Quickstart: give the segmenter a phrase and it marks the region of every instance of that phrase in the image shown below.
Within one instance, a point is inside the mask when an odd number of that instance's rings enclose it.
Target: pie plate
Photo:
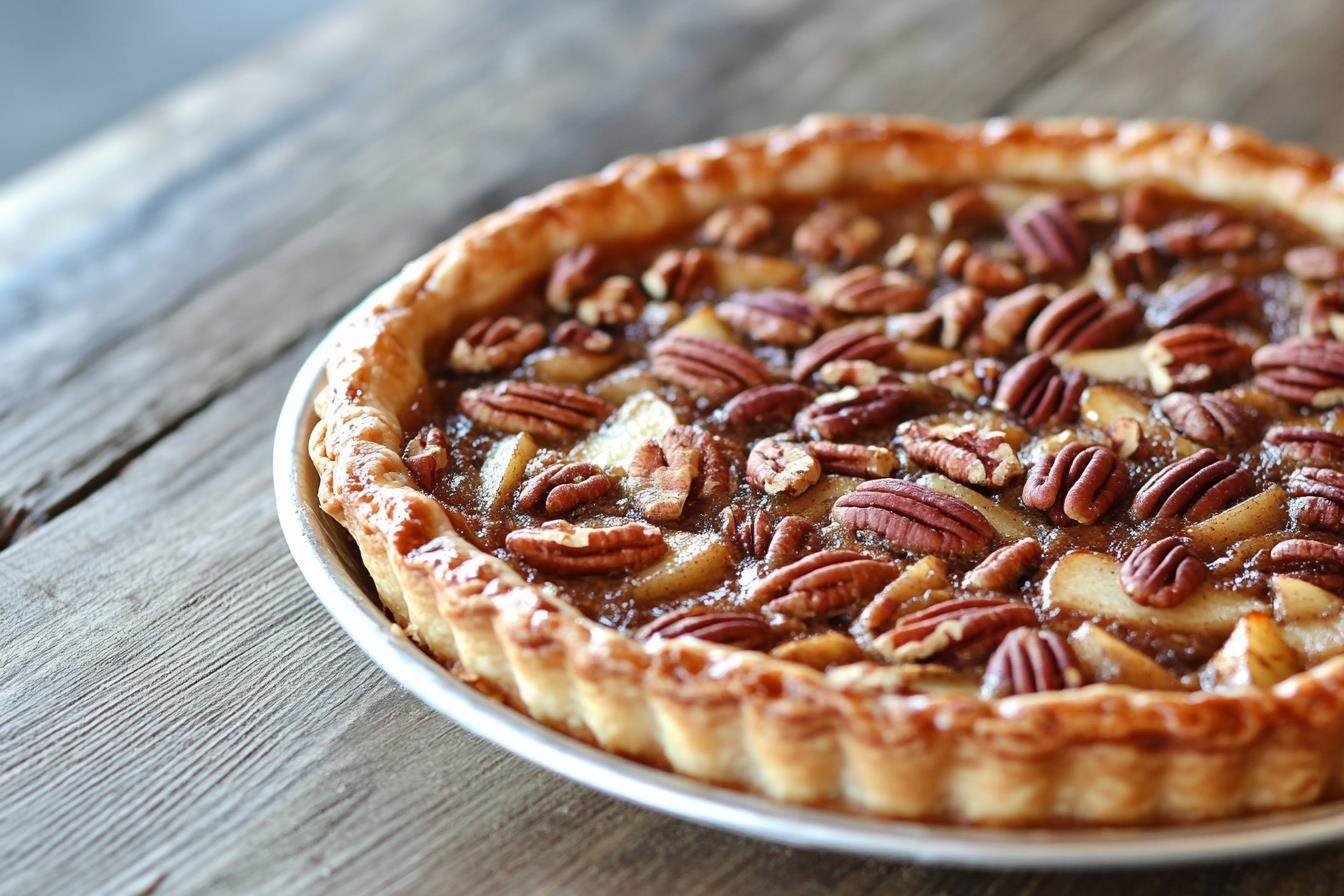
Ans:
[[[316,420],[312,401],[324,381],[324,362],[331,340],[328,336],[306,360],[290,388],[279,419],[274,446],[273,470],[279,520],[291,553],[320,602],[371,660],[425,703],[468,730],[529,761],[606,794],[696,823],[786,845],[900,860],[984,868],[1087,869],[1155,866],[1247,858],[1312,846],[1344,838],[1344,809],[1338,803],[1245,819],[1179,827],[1087,829],[990,829],[904,822],[796,807],[705,784],[610,754],[548,728],[464,684],[417,647],[383,611],[350,538],[317,504],[317,474],[308,459],[307,440]]]

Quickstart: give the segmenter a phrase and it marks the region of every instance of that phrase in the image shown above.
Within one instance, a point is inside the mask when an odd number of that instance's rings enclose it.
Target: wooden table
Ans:
[[[1344,864],[1334,849],[1242,866],[1107,876],[998,875],[906,866],[780,848],[693,826],[592,793],[475,739],[399,690],[345,638],[314,600],[282,544],[270,496],[269,443],[281,396],[302,357],[343,310],[434,241],[516,196],[622,155],[794,119],[812,110],[920,112],[949,118],[1066,113],[1225,118],[1344,152],[1344,115],[1338,115],[1344,24],[1331,0],[1293,2],[828,2],[802,0],[666,3],[392,0],[347,8],[234,67],[171,97],[0,192],[0,452],[0,745],[0,890],[35,893],[236,891],[669,892],[836,892],[1145,894],[1339,892]]]

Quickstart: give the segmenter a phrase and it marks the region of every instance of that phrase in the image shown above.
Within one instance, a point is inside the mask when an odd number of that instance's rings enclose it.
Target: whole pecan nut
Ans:
[[[938,256],[938,267],[946,277],[960,280],[967,286],[993,294],[1000,295],[1022,288],[1027,282],[1027,277],[1016,264],[977,250],[965,240],[954,240],[946,245]]]
[[[741,203],[722,208],[712,214],[701,227],[700,236],[706,242],[720,245],[732,249],[743,249],[749,247],[769,234],[774,224],[773,213],[766,207],[756,203]]]
[[[406,445],[402,455],[402,460],[421,489],[427,492],[433,492],[442,473],[447,467],[449,462],[446,435],[443,429],[436,425],[430,424],[422,428]]]
[[[1122,565],[1120,575],[1121,587],[1134,602],[1147,607],[1164,608],[1178,605],[1195,593],[1207,577],[1207,567],[1194,556],[1185,540],[1175,536],[1168,536],[1151,542],[1132,551]]]
[[[1259,230],[1254,224],[1235,219],[1222,210],[1170,222],[1157,231],[1154,238],[1166,253],[1179,258],[1187,258],[1205,254],[1243,251],[1254,246],[1259,238]]]
[[[935,304],[922,316],[928,325],[917,324],[917,331],[910,335],[916,341],[927,341],[950,349],[961,345],[966,338],[979,327],[985,312],[985,294],[977,288],[966,286],[954,290],[940,297]]]
[[[603,263],[601,253],[596,245],[587,244],[563,254],[553,263],[545,290],[545,296],[548,304],[557,311],[568,314],[573,308],[573,303],[576,298],[589,292],[598,284]]]
[[[1293,472],[1285,484],[1290,499],[1290,508],[1297,523],[1305,528],[1335,531],[1344,530],[1344,473],[1319,467],[1304,467]]]
[[[760,617],[749,613],[715,610],[700,606],[689,606],[665,613],[636,631],[638,638],[669,640],[682,637],[691,637],[718,644],[752,650],[762,650],[769,646],[773,638],[769,624]]]
[[[1307,245],[1292,248],[1284,255],[1284,266],[1294,276],[1302,280],[1319,281],[1331,280],[1344,278],[1344,251],[1337,247],[1326,245]]]
[[[1001,641],[987,663],[981,692],[989,698],[1038,693],[1080,687],[1084,681],[1081,665],[1065,638],[1055,631],[1022,627],[1010,631]]]
[[[1026,333],[1026,345],[1029,351],[1053,353],[1061,351],[1074,352],[1120,345],[1128,340],[1141,316],[1139,305],[1126,300],[1108,302],[1090,286],[1082,286],[1064,293],[1052,301],[1037,314]]]
[[[600,354],[610,351],[614,345],[614,339],[610,334],[593,328],[576,320],[566,320],[557,327],[552,336],[555,345],[571,347],[585,351]]]
[[[576,314],[578,319],[589,326],[619,326],[631,323],[638,319],[645,305],[644,295],[634,280],[626,276],[615,276],[604,279],[597,289],[579,299],[576,305]]]
[[[798,346],[810,344],[815,337],[820,317],[815,307],[806,298],[796,293],[778,288],[753,292],[736,292],[716,307],[716,314],[734,329],[761,343],[782,346]]]
[[[747,460],[746,471],[749,484],[766,495],[783,495],[791,497],[800,495],[817,482],[821,474],[821,465],[803,444],[767,438],[760,441],[753,448]]]
[[[1266,433],[1264,441],[1268,444],[1276,447],[1284,454],[1297,460],[1319,464],[1337,464],[1344,463],[1344,435],[1313,427],[1303,426],[1275,426]]]
[[[544,440],[561,441],[595,428],[613,410],[607,402],[579,390],[539,383],[512,380],[490,387],[466,390],[459,396],[459,407],[465,415],[480,425],[511,433],[527,433]]]
[[[780,568],[757,581],[751,589],[752,600],[764,604],[765,611],[794,619],[807,619],[834,615],[862,601],[870,600],[877,592],[899,575],[899,567],[890,561],[877,559],[852,550],[830,550],[814,554]]]
[[[988,655],[1012,629],[1038,624],[1034,611],[1025,604],[994,598],[965,598],[945,601],[900,618],[894,627],[874,640],[873,646],[880,654],[894,662],[912,662],[942,657],[953,660],[973,661]]]
[[[1023,474],[1023,467],[1015,451],[1001,430],[984,430],[973,424],[958,426],[954,424],[931,425],[917,420],[904,423],[897,429],[897,439],[909,457],[918,464],[940,470],[951,479],[970,485],[1000,489]]]
[[[1319,408],[1333,407],[1344,403],[1344,344],[1337,341],[1317,338],[1296,338],[1277,344],[1267,345],[1257,350],[1252,359],[1256,372],[1255,382],[1267,390],[1297,404]]]
[[[1175,392],[1164,397],[1159,403],[1160,410],[1177,430],[1189,438],[1208,446],[1231,447],[1246,444],[1256,437],[1258,426],[1255,417],[1238,404],[1225,397],[1216,395]]]
[[[632,455],[629,473],[635,484],[634,495],[646,518],[652,521],[667,521],[680,518],[689,500],[699,498],[724,498],[733,490],[733,473],[727,450],[719,439],[698,427],[679,425],[671,427],[658,441],[649,440],[638,446]]]
[[[1207,324],[1197,323],[1183,325],[1157,333],[1148,340],[1141,353],[1146,364],[1154,390],[1160,395],[1176,389],[1204,389],[1240,379],[1251,359],[1252,349],[1223,328]]]
[[[1013,414],[1031,426],[1038,427],[1048,423],[1066,423],[1076,419],[1082,394],[1089,384],[1086,375],[1076,370],[1061,371],[1052,361],[1048,353],[1034,353],[1024,357],[1002,375],[993,403],[999,409]]]
[[[866,429],[886,424],[895,420],[912,401],[914,395],[908,387],[895,384],[879,384],[860,388],[848,387],[820,396],[795,417],[794,428],[800,435],[834,441],[846,439]]]
[[[1073,522],[1088,525],[1096,522],[1114,506],[1128,486],[1129,477],[1126,465],[1112,450],[1101,446],[1070,442],[1056,453],[1048,454],[1034,465],[1022,490],[1021,500],[1025,506],[1047,512],[1058,526]]]
[[[877,479],[862,484],[836,501],[832,508],[831,518],[852,530],[873,532],[895,546],[906,550],[933,553],[969,554],[977,552],[987,546],[994,537],[994,529],[979,511],[957,498],[918,484],[898,479]]]
[[[800,382],[809,379],[828,362],[840,360],[867,360],[884,367],[897,367],[901,361],[900,351],[895,341],[884,334],[882,322],[869,322],[865,321],[842,327],[824,334],[809,346],[797,352],[793,361],[791,375],[793,379]]]
[[[1344,335],[1344,291],[1337,285],[1329,285],[1312,291],[1308,296],[1301,315],[1300,326],[1302,334],[1309,337],[1321,337],[1337,339]]]
[[[795,415],[814,400],[816,393],[797,382],[756,386],[739,393],[724,405],[723,416],[730,424],[739,425],[765,424],[792,420]]]
[[[996,301],[988,307],[981,325],[981,332],[986,350],[996,354],[1007,352],[1021,339],[1037,316],[1050,304],[1053,297],[1050,287],[1040,284],[1031,284]]]
[[[991,358],[968,358],[955,361],[931,371],[928,375],[931,382],[962,400],[974,403],[986,398],[991,398],[995,395],[1005,370],[1003,363]]]
[[[992,552],[965,574],[962,581],[965,588],[982,591],[1007,591],[1015,586],[1033,572],[1040,563],[1043,556],[1041,545],[1035,538],[1027,537]]]
[[[787,515],[776,523],[767,511],[761,509],[751,514],[736,505],[730,505],[720,514],[721,530],[740,555],[762,560],[765,569],[774,569],[791,562],[803,554],[812,538],[814,527],[810,521],[798,515]]]
[[[936,230],[941,233],[976,228],[998,222],[999,216],[997,208],[981,188],[973,186],[967,186],[956,190],[950,194],[931,203],[929,207],[929,216]]]
[[[807,442],[807,449],[818,461],[823,472],[863,478],[879,478],[889,476],[895,466],[896,458],[891,450],[881,446],[839,443],[821,440]]]
[[[833,262],[851,263],[864,255],[876,245],[881,236],[881,223],[848,203],[836,203],[813,212],[795,230],[792,241],[795,252],[823,263]]]
[[[515,506],[521,511],[534,511],[540,507],[553,516],[563,515],[584,504],[599,500],[611,490],[611,482],[600,467],[592,463],[576,462],[568,463],[562,462],[550,465],[524,483],[517,496]]]
[[[1135,496],[1132,510],[1135,518],[1142,520],[1153,518],[1180,518],[1195,521],[1225,509],[1249,496],[1255,489],[1254,477],[1233,460],[1221,458],[1211,450],[1206,448],[1169,464],[1148,479]]]
[[[1062,203],[1054,198],[1030,203],[1011,216],[1007,223],[1009,234],[1026,259],[1031,270],[1041,273],[1056,272],[1066,274],[1082,273],[1090,257],[1087,236]]]
[[[1194,323],[1214,324],[1244,319],[1252,310],[1253,302],[1250,292],[1235,278],[1219,274],[1209,274],[1196,279],[1157,302],[1149,306],[1146,316],[1151,326],[1159,329]]]
[[[1270,551],[1267,563],[1260,564],[1269,572],[1307,581],[1338,595],[1344,595],[1344,545],[1332,544],[1311,539],[1289,539],[1276,544]]]
[[[499,371],[515,367],[527,355],[545,342],[546,333],[541,324],[534,322],[525,323],[516,317],[506,316],[496,319],[484,319],[476,322],[455,341],[450,357],[450,367],[457,373],[481,373]]]
[[[886,269],[873,265],[864,265],[838,275],[821,279],[812,288],[812,296],[821,306],[852,314],[895,314],[913,311],[923,306],[930,289],[926,283],[902,271]]]
[[[1154,289],[1164,281],[1171,269],[1170,261],[1159,249],[1154,240],[1140,228],[1126,224],[1120,228],[1115,242],[1108,251],[1112,272],[1117,282],[1123,285],[1138,283]]]
[[[721,402],[748,388],[770,382],[770,373],[758,359],[740,346],[717,339],[670,333],[651,345],[652,370],[656,376],[716,402]]]
[[[657,527],[638,522],[624,523],[607,527],[580,527],[565,521],[550,521],[538,527],[514,530],[506,535],[505,547],[517,557],[542,572],[566,576],[626,572],[642,568],[661,558],[668,550],[662,534]]]
[[[641,283],[648,294],[656,300],[672,301],[683,304],[700,298],[715,285],[717,275],[714,257],[708,251],[693,248],[684,250],[676,249],[668,250],[659,255],[641,277]]]

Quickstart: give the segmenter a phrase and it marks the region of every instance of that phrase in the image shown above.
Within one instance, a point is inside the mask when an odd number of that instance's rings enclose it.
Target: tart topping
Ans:
[[[1029,351],[1052,353],[1063,351],[1078,351],[1115,346],[1127,341],[1141,315],[1141,311],[1135,303],[1127,301],[1107,302],[1092,287],[1084,286],[1065,293],[1052,301],[1037,315],[1027,331],[1026,344]]]
[[[602,262],[600,250],[595,245],[589,244],[563,254],[552,266],[545,292],[547,303],[556,310],[565,313],[571,311],[575,299],[591,291],[598,283]]]
[[[874,649],[894,662],[905,662],[941,658],[949,660],[970,661],[987,656],[1011,630],[1024,626],[1037,625],[1036,613],[1025,604],[992,598],[967,598],[944,601],[923,610],[901,617],[892,629],[874,640]]]
[[[683,250],[669,250],[661,254],[641,277],[641,283],[649,295],[657,300],[673,301],[684,304],[700,297],[715,284],[715,263],[712,255],[703,249],[693,249]]]
[[[811,345],[799,351],[794,358],[791,373],[793,379],[800,382],[809,379],[826,363],[839,360],[866,360],[885,367],[897,367],[901,361],[900,351],[895,342],[884,334],[880,323],[860,322],[825,333]]]
[[[980,324],[985,312],[985,295],[978,289],[969,286],[957,289],[941,297],[919,320],[911,337],[925,341],[929,341],[950,349],[959,346]]]
[[[893,384],[880,384],[860,388],[848,387],[820,396],[813,404],[801,411],[795,419],[794,428],[799,434],[828,440],[843,440],[869,428],[893,422],[911,402],[912,393],[906,386]]]
[[[421,429],[417,435],[408,442],[402,456],[402,460],[422,490],[429,492],[433,492],[440,475],[448,466],[446,433],[437,425],[427,425]]]
[[[565,521],[550,521],[538,527],[514,530],[505,537],[507,550],[541,572],[569,576],[624,572],[639,569],[656,561],[666,553],[667,547],[660,529],[644,523],[632,522],[606,527],[580,527]]]
[[[852,530],[872,532],[896,547],[912,551],[959,554],[974,553],[987,547],[994,535],[994,530],[984,515],[962,500],[915,483],[897,479],[878,479],[861,484],[853,491],[837,500],[832,508],[832,518]]]
[[[1061,423],[1069,422],[1077,417],[1080,397],[1087,386],[1087,377],[1078,370],[1060,371],[1045,352],[1028,355],[1008,369],[1002,376],[994,400],[994,406],[1017,416],[1030,426],[1038,427],[1050,422]]]
[[[1269,568],[1272,572],[1312,583],[1337,595],[1344,595],[1344,545],[1332,544],[1310,539],[1289,539],[1274,545],[1269,554]]]
[[[776,523],[767,511],[761,509],[751,514],[735,504],[724,509],[720,517],[722,532],[741,555],[762,560],[765,569],[774,569],[798,558],[813,535],[813,526],[808,520],[796,515],[786,516]]]
[[[996,295],[1008,293],[1023,287],[1027,281],[1026,275],[1014,264],[974,250],[968,242],[957,240],[948,244],[939,255],[938,266],[947,277],[961,280],[965,285]]]
[[[524,323],[517,318],[506,316],[494,320],[484,319],[475,323],[456,340],[451,353],[450,366],[457,373],[480,373],[504,370],[517,366],[525,356],[543,344],[546,338],[545,330],[538,322]]]
[[[1152,239],[1140,228],[1127,225],[1120,229],[1115,243],[1109,250],[1112,274],[1120,284],[1138,283],[1154,289],[1163,282],[1170,269],[1170,262],[1159,250]]]
[[[1053,630],[1025,628],[1014,629],[1005,636],[987,663],[982,691],[986,697],[1001,697],[1045,692],[1078,687],[1083,684],[1084,678],[1078,659],[1065,639]]]
[[[767,235],[773,227],[773,213],[764,206],[753,203],[743,203],[725,207],[712,214],[702,226],[700,234],[703,241],[720,245],[730,249],[746,249]]]
[[[1165,396],[1158,406],[1174,427],[1186,436],[1205,445],[1221,447],[1241,445],[1254,440],[1258,427],[1255,418],[1234,401],[1217,395],[1176,392]]]
[[[1022,503],[1029,507],[1047,512],[1057,525],[1071,523],[1093,524],[1113,508],[1129,484],[1128,470],[1124,462],[1111,450],[1101,446],[1070,442],[1055,453],[1047,455],[1033,466],[1022,491]]]
[[[976,566],[967,572],[963,578],[963,584],[966,588],[979,591],[1008,591],[1037,569],[1043,556],[1041,545],[1035,538],[1027,537],[992,552]]]
[[[818,481],[822,469],[816,458],[802,444],[771,439],[763,439],[754,446],[747,460],[747,479],[754,488],[766,495],[798,496]]]
[[[899,270],[888,270],[874,265],[865,265],[835,276],[822,279],[813,287],[812,294],[820,305],[843,312],[855,314],[893,314],[913,311],[922,307],[929,291],[925,283]]]
[[[614,276],[605,279],[595,291],[578,300],[576,308],[577,319],[590,326],[618,326],[631,323],[638,319],[645,305],[644,294],[632,278],[625,276]]]
[[[1053,297],[1051,288],[1040,284],[1032,284],[1000,299],[989,306],[981,326],[987,349],[994,353],[1002,353],[1012,348],[1024,335],[1037,316],[1050,304]]]
[[[1179,258],[1187,258],[1209,253],[1239,252],[1251,248],[1258,239],[1258,232],[1254,225],[1234,219],[1224,212],[1216,211],[1210,213],[1166,224],[1157,231],[1156,238],[1166,252]]]
[[[1072,274],[1082,273],[1090,257],[1087,236],[1059,200],[1051,198],[1028,204],[1008,219],[1008,231],[1033,272]]]
[[[714,401],[723,401],[750,387],[767,383],[771,378],[769,372],[761,362],[740,346],[720,340],[697,336],[670,334],[652,345],[650,351],[655,375]]]
[[[720,611],[694,606],[690,606],[663,614],[637,631],[637,636],[644,639],[672,639],[682,637],[692,637],[709,642],[751,650],[763,650],[774,640],[769,626],[763,618],[747,613]]]
[[[1303,528],[1337,531],[1344,530],[1344,473],[1319,467],[1304,467],[1293,472],[1286,484],[1287,493],[1291,497],[1290,506],[1297,523]]]
[[[1319,338],[1297,338],[1278,344],[1266,345],[1255,352],[1253,362],[1256,372],[1255,382],[1267,390],[1288,400],[1307,407],[1328,408],[1344,403],[1344,343]]]
[[[468,417],[482,426],[510,433],[524,432],[541,439],[560,441],[595,428],[613,410],[605,401],[577,390],[539,383],[510,380],[492,387],[463,391],[459,401],[460,409]]]
[[[959,189],[945,197],[931,203],[929,207],[929,216],[936,230],[942,233],[948,233],[954,230],[971,228],[997,222],[999,213],[994,205],[980,188],[972,186]]]
[[[815,439],[807,444],[807,449],[819,463],[823,472],[834,474],[864,478],[879,478],[889,476],[895,467],[896,458],[891,450],[880,446],[837,443]]]
[[[1166,466],[1151,477],[1141,488],[1134,499],[1133,512],[1136,519],[1167,518],[1200,519],[1227,508],[1250,495],[1256,488],[1251,474],[1229,459],[1219,458],[1215,452],[1206,448]]]
[[[1301,461],[1319,464],[1337,464],[1344,463],[1344,435],[1312,427],[1302,426],[1275,426],[1267,432],[1264,440],[1267,444],[1275,446],[1286,455]]]
[[[1195,323],[1213,324],[1244,319],[1252,308],[1252,295],[1234,278],[1224,275],[1206,275],[1177,290],[1158,303],[1149,307],[1147,316],[1150,324],[1157,329]]]
[[[1251,348],[1233,337],[1228,330],[1208,324],[1188,324],[1154,334],[1144,347],[1143,354],[1154,390],[1161,395],[1176,389],[1202,389],[1233,381],[1241,377],[1251,359]]]
[[[577,462],[552,464],[524,483],[516,499],[516,507],[523,511],[535,511],[542,507],[550,516],[561,516],[584,504],[598,500],[607,495],[611,488],[611,482],[599,466],[590,463]]]
[[[1006,368],[997,360],[987,359],[962,359],[935,369],[929,373],[929,380],[960,399],[973,403],[994,395]]]
[[[837,203],[825,207],[811,214],[793,233],[793,247],[798,253],[822,263],[839,262],[845,264],[851,263],[863,256],[875,246],[881,235],[881,226],[878,221],[846,203]]]
[[[1134,550],[1127,558],[1121,568],[1121,586],[1134,602],[1148,607],[1165,608],[1178,605],[1192,595],[1203,583],[1207,575],[1207,569],[1191,552],[1186,541],[1178,537],[1172,536],[1156,540]]]
[[[757,386],[743,391],[730,400],[723,408],[724,418],[733,425],[766,424],[791,420],[801,410],[812,403],[816,394],[806,387],[796,383],[785,383]]]
[[[755,292],[737,292],[716,307],[718,316],[739,332],[743,333],[756,342],[772,345],[789,346],[807,345],[814,340],[820,317],[813,305],[801,295],[780,288]]]
[[[594,353],[606,353],[614,347],[614,338],[608,333],[594,329],[575,320],[566,320],[557,327],[552,337],[555,345],[570,347]]]
[[[1337,247],[1324,245],[1310,245],[1292,248],[1284,255],[1284,265],[1289,272],[1302,280],[1317,281],[1344,279],[1344,252]]]
[[[1302,313],[1300,329],[1304,336],[1313,337],[1322,337],[1338,339],[1344,335],[1344,293],[1336,286],[1328,286],[1313,291],[1308,297]]]
[[[939,470],[953,480],[970,485],[1001,488],[1022,475],[1023,467],[1016,453],[1001,430],[984,430],[973,424],[960,426],[945,424],[932,426],[917,420],[904,423],[897,429],[897,437],[906,453],[916,463]]]
[[[861,601],[870,600],[880,590],[899,575],[899,568],[892,562],[873,558],[852,550],[831,550],[814,554],[776,570],[758,581],[752,589],[752,600],[764,603],[765,611],[794,619],[831,616]]]
[[[635,482],[634,496],[647,520],[661,522],[675,520],[682,516],[688,499],[697,498],[718,498],[727,496],[732,490],[732,470],[722,444],[714,437],[698,427],[679,425],[671,427],[658,441],[650,440],[638,446],[631,457],[630,476]]]

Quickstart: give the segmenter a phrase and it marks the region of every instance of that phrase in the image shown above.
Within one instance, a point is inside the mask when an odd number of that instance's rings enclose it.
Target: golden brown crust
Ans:
[[[322,504],[355,538],[385,604],[421,645],[455,671],[546,723],[611,750],[713,782],[751,789],[781,799],[895,816],[1009,824],[1187,821],[1305,804],[1340,792],[1344,736],[1344,657],[1329,661],[1268,689],[1209,694],[1146,692],[1107,685],[991,701],[955,695],[901,695],[881,686],[881,675],[826,674],[767,656],[686,639],[640,642],[584,619],[546,586],[530,586],[504,562],[476,550],[454,532],[440,504],[417,489],[398,455],[404,437],[399,419],[426,380],[424,357],[445,336],[502,307],[564,252],[587,242],[650,236],[695,224],[729,203],[889,187],[918,180],[1028,179],[1112,188],[1139,181],[1164,181],[1205,199],[1273,207],[1336,241],[1344,240],[1344,171],[1329,157],[1223,125],[1083,119],[1029,123],[998,120],[957,126],[910,119],[815,117],[787,127],[617,162],[597,175],[559,184],[476,223],[406,267],[340,328],[309,449],[320,475]]]

